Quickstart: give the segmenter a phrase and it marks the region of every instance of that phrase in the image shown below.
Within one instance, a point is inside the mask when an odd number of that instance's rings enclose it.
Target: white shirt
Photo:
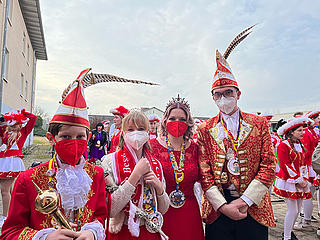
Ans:
[[[233,136],[236,140],[237,136],[240,122],[239,120],[240,115],[240,111],[239,109],[231,115],[228,115],[221,112],[222,117],[226,124],[227,129]]]

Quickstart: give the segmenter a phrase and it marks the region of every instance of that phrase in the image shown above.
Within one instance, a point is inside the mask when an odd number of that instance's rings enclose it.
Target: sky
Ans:
[[[230,54],[228,61],[242,93],[239,103],[241,110],[246,112],[279,113],[311,110],[320,107],[320,1],[294,0],[214,0],[163,0],[159,1],[141,0],[41,0],[40,4],[48,57],[48,61],[38,60],[37,67],[36,104],[52,117],[58,107],[62,92],[77,76],[81,70],[91,67],[93,73],[107,73],[126,78],[155,82],[160,86],[139,85],[120,83],[102,83],[85,89],[86,100],[89,107],[89,114],[109,114],[109,110],[120,105],[130,108],[147,107],[157,107],[164,110],[169,100],[179,94],[188,100],[193,116],[211,117],[219,112],[211,96],[210,90],[214,73],[216,69],[215,54],[217,48],[222,54],[235,36],[249,26],[258,23],[251,34]]]

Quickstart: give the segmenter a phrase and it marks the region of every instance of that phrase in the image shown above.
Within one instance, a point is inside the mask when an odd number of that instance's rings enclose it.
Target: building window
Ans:
[[[23,97],[24,97],[24,90],[25,92],[24,84],[24,80],[25,82],[24,78],[24,74],[22,73],[21,72],[21,76],[20,91],[20,96]]]
[[[25,94],[24,97],[26,101],[28,97],[28,82],[26,79],[25,84]]]
[[[24,55],[25,51],[26,37],[25,32],[24,31],[23,33],[22,46],[22,52]]]
[[[30,51],[30,47],[28,43],[27,45],[27,63],[29,63]]]
[[[8,73],[9,53],[8,49],[6,47],[5,51],[4,62],[4,66],[2,78],[7,82],[8,80]]]
[[[12,19],[13,5],[13,0],[9,0],[8,3],[9,7],[8,5],[9,11],[8,20],[10,25],[12,26]]]

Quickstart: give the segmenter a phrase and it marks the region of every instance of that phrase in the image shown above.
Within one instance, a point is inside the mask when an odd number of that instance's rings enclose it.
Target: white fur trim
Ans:
[[[139,227],[140,225],[140,219],[138,218],[137,217],[135,222],[135,216],[137,209],[135,205],[134,205],[131,200],[130,203],[129,215],[128,222],[128,228],[133,237],[139,237],[140,231]]]
[[[315,115],[320,114],[320,110],[314,110],[316,111],[312,111],[304,115],[307,117],[310,118],[314,116]]]
[[[307,117],[305,116],[303,116],[301,117],[289,119],[287,123],[281,126],[277,131],[277,132],[279,135],[283,135],[285,134],[291,129],[297,126],[303,125],[307,123],[312,123],[313,121]]]

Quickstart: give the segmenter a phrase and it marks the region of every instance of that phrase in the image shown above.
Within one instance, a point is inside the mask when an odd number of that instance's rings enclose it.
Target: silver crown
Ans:
[[[178,104],[184,105],[190,112],[190,107],[188,101],[183,98],[180,97],[178,93],[177,99],[176,97],[175,99],[173,96],[172,100],[169,101],[166,107],[167,110],[171,105]]]

